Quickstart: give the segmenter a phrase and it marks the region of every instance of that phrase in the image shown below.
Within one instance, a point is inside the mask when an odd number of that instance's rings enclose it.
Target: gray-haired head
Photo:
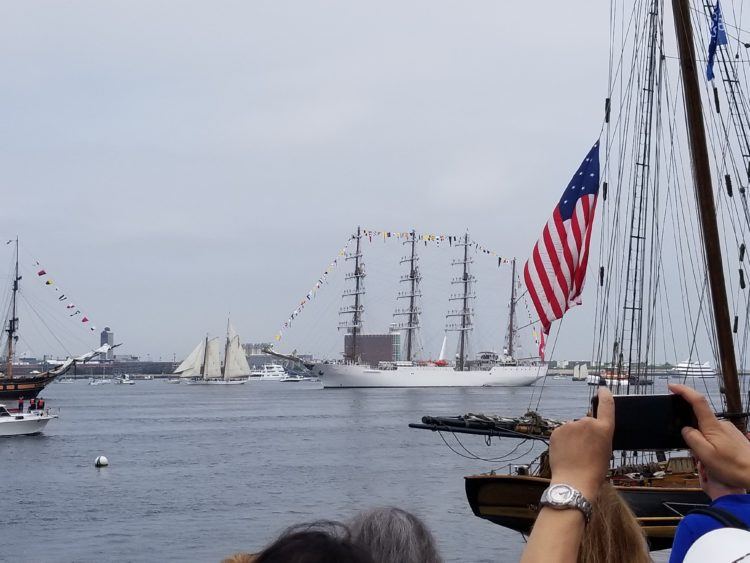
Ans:
[[[396,507],[385,507],[368,510],[360,513],[351,521],[350,528],[354,541],[367,549],[378,563],[441,563],[442,561],[438,553],[433,536],[422,521],[410,513]]]

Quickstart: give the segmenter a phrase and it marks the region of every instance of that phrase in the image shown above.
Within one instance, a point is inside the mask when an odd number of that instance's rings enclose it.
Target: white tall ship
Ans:
[[[672,369],[672,377],[675,378],[691,377],[708,378],[713,377],[717,374],[712,366],[707,362],[702,364],[697,362],[691,362],[688,361],[679,363],[674,367]]]
[[[400,261],[409,265],[409,273],[400,279],[409,289],[398,293],[398,299],[408,300],[408,307],[395,310],[395,316],[406,318],[403,322],[396,324],[394,328],[405,333],[405,362],[381,362],[376,366],[367,365],[359,361],[357,338],[361,334],[363,307],[361,298],[364,293],[364,266],[360,249],[361,231],[358,227],[356,237],[356,251],[345,258],[354,261],[354,271],[346,277],[354,281],[354,289],[345,292],[343,296],[354,298],[351,306],[341,308],[341,314],[351,314],[351,321],[339,326],[348,330],[350,345],[343,362],[319,363],[312,367],[312,374],[320,377],[325,388],[446,387],[529,386],[546,375],[547,367],[543,362],[515,360],[514,355],[516,284],[514,260],[507,346],[501,358],[492,352],[483,354],[483,358],[472,362],[468,358],[468,334],[472,329],[473,310],[470,305],[472,298],[474,277],[469,271],[471,260],[468,254],[470,243],[467,233],[457,245],[463,248],[463,258],[452,263],[462,266],[462,275],[451,282],[461,288],[461,292],[450,297],[451,302],[459,302],[460,308],[448,312],[447,317],[453,321],[447,325],[446,330],[458,332],[458,349],[455,365],[450,365],[445,358],[446,339],[444,339],[440,358],[432,363],[415,361],[416,340],[420,310],[417,300],[421,295],[419,287],[421,276],[417,263],[415,231],[405,243],[410,245],[411,254]],[[485,360],[494,356],[489,363]]]
[[[228,321],[227,328],[227,334],[224,349],[224,362],[222,366],[220,354],[221,343],[219,337],[211,338],[206,336],[177,368],[174,373],[190,384],[217,385],[230,385],[244,384],[251,371],[239,336]]]

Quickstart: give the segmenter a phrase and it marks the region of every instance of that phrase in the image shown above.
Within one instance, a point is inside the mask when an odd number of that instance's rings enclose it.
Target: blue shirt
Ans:
[[[683,518],[677,528],[671,553],[669,563],[682,563],[687,552],[694,542],[703,535],[711,531],[724,527],[719,521],[708,515],[692,514]],[[720,497],[712,502],[710,506],[719,508],[731,513],[750,527],[750,494],[734,494]]]

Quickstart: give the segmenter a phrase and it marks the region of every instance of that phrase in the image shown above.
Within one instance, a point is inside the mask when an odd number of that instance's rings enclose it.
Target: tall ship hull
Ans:
[[[434,387],[512,387],[529,386],[545,376],[547,371],[547,365],[528,365],[496,366],[488,370],[459,371],[447,366],[399,366],[394,369],[382,369],[353,364],[316,364],[311,371],[320,378],[325,388],[411,388]]]
[[[51,383],[58,374],[41,374],[43,375],[25,376],[18,376],[11,378],[0,378],[0,399],[5,400],[16,400],[21,398],[28,399],[34,398],[50,383]]]
[[[549,486],[550,480],[546,478],[527,476],[501,475],[478,475],[465,478],[465,487],[468,500],[474,515],[526,535],[530,534],[539,509],[539,504],[542,493]],[[710,500],[695,483],[691,488],[667,482],[660,486],[619,486],[615,487],[633,511],[647,538],[652,550],[671,548],[675,530],[682,517],[692,509],[710,504]]]

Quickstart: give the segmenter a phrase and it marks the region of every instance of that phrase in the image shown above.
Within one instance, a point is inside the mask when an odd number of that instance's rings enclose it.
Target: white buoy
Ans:
[[[109,465],[109,463],[107,457],[103,456],[98,456],[95,461],[95,467],[99,468],[100,467],[105,467]]]

